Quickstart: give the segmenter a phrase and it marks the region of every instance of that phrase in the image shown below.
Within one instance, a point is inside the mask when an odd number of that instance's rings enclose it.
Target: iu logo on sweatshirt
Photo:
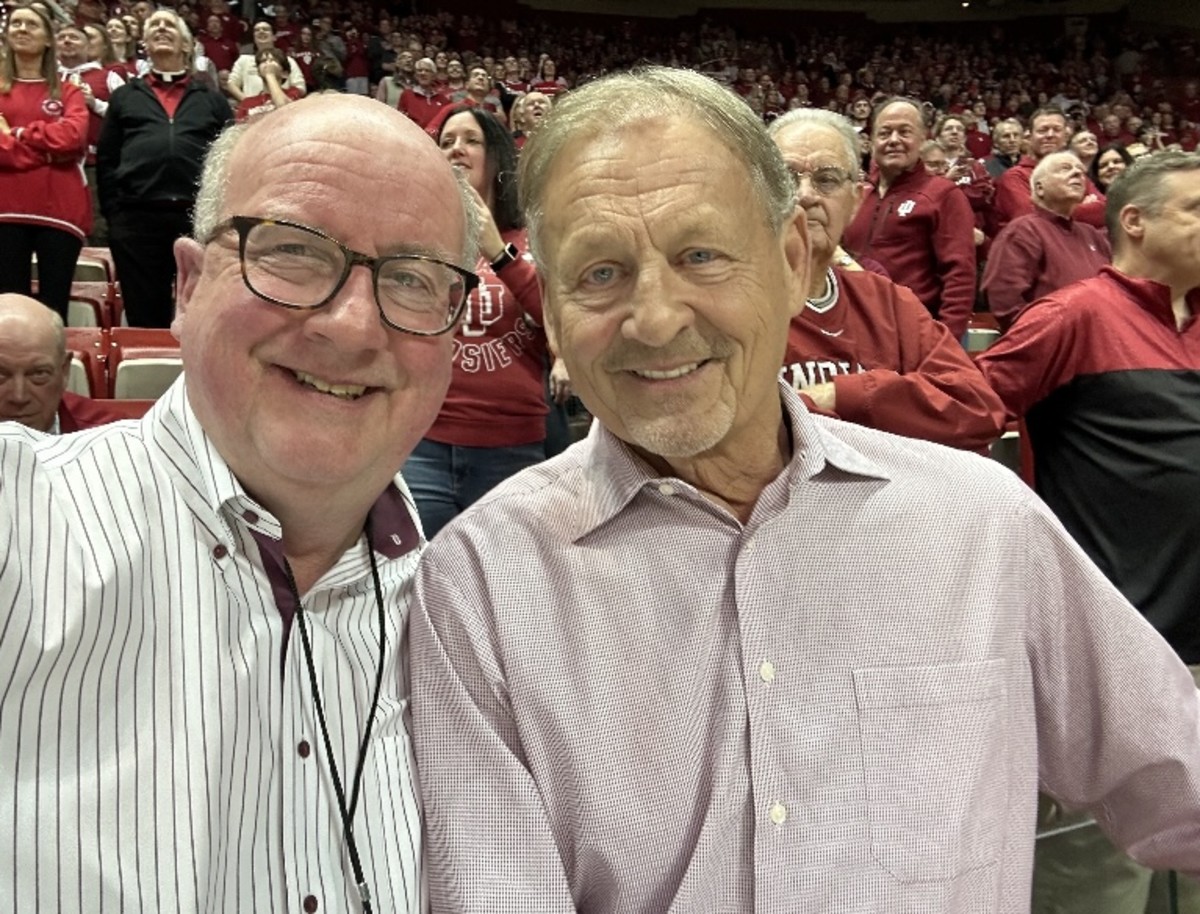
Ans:
[[[462,337],[481,337],[486,335],[489,327],[501,319],[505,311],[507,288],[500,284],[490,284],[484,281],[477,288],[476,294],[469,297],[461,331]]]

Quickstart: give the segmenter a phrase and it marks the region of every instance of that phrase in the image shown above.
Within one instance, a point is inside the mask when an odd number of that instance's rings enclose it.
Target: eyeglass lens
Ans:
[[[792,171],[798,187],[802,178],[808,177],[814,189],[819,193],[827,195],[835,192],[847,181],[847,175],[838,169],[830,167],[818,169],[812,172],[804,172]]]
[[[243,260],[246,281],[255,294],[295,307],[306,308],[319,306],[332,297],[346,272],[348,254],[334,241],[302,227],[265,222],[252,225],[246,235]],[[412,256],[398,255],[379,259],[375,274],[375,293],[385,318],[398,327],[425,333],[439,332],[447,327],[459,309],[466,294],[463,278],[448,266]]]

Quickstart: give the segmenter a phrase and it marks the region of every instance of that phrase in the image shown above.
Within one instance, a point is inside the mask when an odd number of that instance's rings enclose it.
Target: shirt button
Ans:
[[[308,758],[310,754],[311,750],[310,744],[305,740],[301,740],[297,747],[297,752],[301,758]]]
[[[674,486],[668,483],[661,483],[658,488],[660,493],[665,496],[672,496],[677,492]]]
[[[319,904],[317,898],[313,895],[307,895],[303,901],[303,910],[309,914],[313,914],[318,910]]]
[[[769,816],[772,822],[778,826],[784,824],[787,818],[787,809],[783,804],[775,803],[771,808],[769,812]]]
[[[258,523],[260,518],[253,510],[246,510],[242,516],[246,523],[253,525]]]
[[[228,553],[227,547],[222,544],[219,544],[213,548],[212,553],[213,557],[219,560],[225,558]]]
[[[748,552],[754,551],[755,547],[755,538],[751,535],[746,541],[745,547]]]
[[[773,663],[769,660],[765,660],[760,664],[759,671],[759,676],[764,683],[770,683],[774,681],[776,677],[776,671]]]

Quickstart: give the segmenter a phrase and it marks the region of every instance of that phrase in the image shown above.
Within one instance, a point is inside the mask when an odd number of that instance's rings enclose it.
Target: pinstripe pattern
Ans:
[[[244,493],[187,408],[181,380],[141,423],[126,422],[63,438],[43,437],[11,424],[0,424],[0,893],[19,909],[78,911],[301,911],[307,895],[316,896],[322,911],[359,910],[298,640],[279,670],[285,630],[245,512],[261,535],[278,538],[279,524]],[[356,835],[377,912],[418,910],[419,825],[399,647],[418,549],[378,566],[389,606],[385,684],[366,767]],[[377,615],[365,544],[361,540],[305,595],[320,689],[341,771],[353,771],[378,659]],[[312,747],[306,759],[296,750],[302,740]]]

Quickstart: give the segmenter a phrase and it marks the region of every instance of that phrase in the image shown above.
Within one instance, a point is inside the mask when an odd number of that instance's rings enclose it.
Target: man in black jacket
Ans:
[[[189,233],[189,219],[204,158],[209,145],[233,117],[225,97],[192,76],[188,28],[172,10],[157,10],[145,23],[144,41],[152,64],[150,72],[114,91],[97,148],[98,199],[110,227],[110,244],[121,286],[128,323],[132,326],[169,327],[174,312],[173,291],[175,275],[174,240]]]

